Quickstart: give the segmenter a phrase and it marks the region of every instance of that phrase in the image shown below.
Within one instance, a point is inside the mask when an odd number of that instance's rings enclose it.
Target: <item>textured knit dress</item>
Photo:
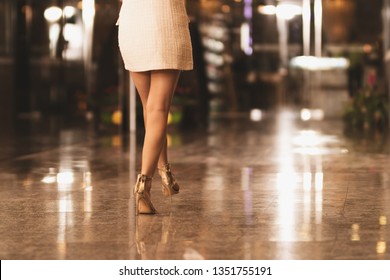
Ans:
[[[185,0],[123,0],[118,20],[119,30],[118,40],[119,42],[119,47],[126,69],[131,71],[138,72],[151,70],[166,69],[191,70],[193,67],[192,48],[189,30],[189,21],[186,10],[185,4]]]

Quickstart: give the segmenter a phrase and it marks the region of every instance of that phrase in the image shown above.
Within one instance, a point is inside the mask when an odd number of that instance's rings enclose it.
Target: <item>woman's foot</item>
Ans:
[[[169,162],[161,167],[158,168],[159,175],[161,176],[162,182],[162,191],[165,196],[171,196],[179,193],[180,188],[174,177],[170,168]]]
[[[157,212],[153,205],[151,201],[150,193],[151,189],[152,178],[142,174],[138,174],[137,181],[134,187],[135,204],[136,210],[136,214],[154,214]]]

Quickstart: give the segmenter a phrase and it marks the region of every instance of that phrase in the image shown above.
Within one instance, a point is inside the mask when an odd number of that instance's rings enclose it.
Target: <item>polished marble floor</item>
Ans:
[[[276,113],[265,113],[260,121],[252,121],[246,116],[212,119],[207,129],[185,130],[170,128],[168,141],[172,167],[181,186],[181,193],[170,200],[162,197],[158,174],[154,178],[153,201],[159,213],[153,216],[147,215],[135,216],[132,188],[139,168],[142,134],[128,136],[115,133],[98,134],[90,126],[62,126],[55,122],[43,125],[38,121],[20,130],[0,135],[0,259],[166,259],[170,260],[195,259],[215,260],[232,259],[266,259],[271,260],[294,259],[390,259],[390,156],[390,142],[388,136],[380,133],[354,133],[346,131],[341,120],[302,121],[298,111],[282,110]]]

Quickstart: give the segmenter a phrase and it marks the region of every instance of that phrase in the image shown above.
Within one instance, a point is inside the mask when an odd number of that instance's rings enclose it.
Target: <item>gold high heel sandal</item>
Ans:
[[[168,163],[166,164],[160,168],[158,168],[158,171],[161,177],[162,181],[162,191],[165,196],[171,196],[179,193],[180,188],[174,177],[170,168],[170,164]]]
[[[136,215],[141,214],[154,214],[157,212],[152,203],[150,199],[150,194],[152,177],[149,177],[145,175],[139,174],[137,178],[137,181],[134,187],[134,191],[136,211]]]

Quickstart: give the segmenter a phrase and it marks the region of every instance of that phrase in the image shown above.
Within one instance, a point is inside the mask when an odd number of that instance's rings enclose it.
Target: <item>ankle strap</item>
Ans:
[[[141,181],[149,181],[153,179],[153,178],[152,176],[148,176],[144,174],[139,174],[138,176],[138,180]]]
[[[165,171],[169,171],[170,169],[170,164],[168,163],[164,164],[163,166],[159,167],[158,166],[158,170]]]

